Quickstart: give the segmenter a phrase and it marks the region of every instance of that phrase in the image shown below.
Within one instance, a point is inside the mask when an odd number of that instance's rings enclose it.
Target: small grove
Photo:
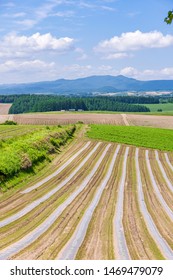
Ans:
[[[49,161],[51,160],[51,155],[57,153],[62,145],[65,145],[68,140],[73,137],[73,135],[76,129],[76,125],[71,125],[67,126],[62,126],[64,127],[56,126],[48,127],[45,126],[39,129],[18,137],[17,136],[4,141],[5,140],[0,141],[0,184],[1,186],[7,181],[16,176],[21,172],[28,172],[32,171],[33,167],[38,164],[44,161],[44,160]]]
[[[101,125],[97,125],[93,124],[94,125],[90,125],[90,129],[87,133],[87,136],[91,138],[113,142],[122,143],[136,146],[156,149],[164,151],[173,151],[173,130],[168,129],[152,128],[148,127],[126,126]]]

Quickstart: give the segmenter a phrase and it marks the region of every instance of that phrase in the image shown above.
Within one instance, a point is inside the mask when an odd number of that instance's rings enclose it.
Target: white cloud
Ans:
[[[131,67],[126,67],[124,68],[120,71],[121,76],[122,75],[129,76],[131,77],[134,77],[138,75],[138,72],[135,68]]]
[[[79,54],[79,57],[76,59],[80,60],[84,60],[88,58],[88,57],[84,50],[80,48],[76,48],[75,51],[75,52]]]
[[[54,37],[49,33],[41,35],[40,33],[36,33],[31,36],[18,36],[15,34],[8,35],[4,37],[4,38],[0,43],[0,57],[11,57],[18,56],[20,57],[37,52],[48,51],[53,51],[60,54],[63,53],[73,50],[74,46],[74,39],[69,37],[59,38]]]
[[[32,72],[37,71],[43,71],[51,69],[55,66],[55,62],[47,63],[43,61],[39,60],[24,61],[20,62],[15,60],[9,60],[1,64],[0,65],[0,72],[3,73],[5,72],[22,71]]]
[[[119,71],[119,74],[129,77],[135,78],[141,80],[150,80],[169,79],[173,79],[173,67],[168,68],[170,67],[159,69],[151,69],[139,70],[135,68],[129,66],[124,68]]]
[[[24,12],[21,12],[17,13],[8,13],[2,14],[3,17],[14,18],[19,18],[27,16],[26,15],[26,13]]]
[[[108,53],[124,52],[129,51],[133,51],[145,48],[164,48],[173,45],[173,35],[163,35],[161,32],[157,31],[153,31],[146,33],[142,33],[142,32],[138,30],[134,32],[132,32],[122,33],[120,37],[116,36],[115,36],[108,40],[105,40],[101,42],[95,47],[95,51],[99,52]]]
[[[35,20],[29,19],[27,19],[23,20],[19,20],[14,22],[20,25],[21,25],[22,28],[20,29],[26,30],[24,29],[29,29],[35,26],[36,23],[37,25],[37,21]]]
[[[71,10],[67,10],[69,11],[60,11],[56,13],[52,14],[52,16],[63,17],[68,17],[66,18],[73,17],[75,14],[75,12]]]
[[[94,4],[92,3],[93,4],[84,1],[80,1],[78,4],[79,7],[82,8],[94,10],[97,10],[97,12],[100,8],[100,10],[104,10],[109,12],[113,12],[117,10],[116,9],[112,7],[105,5],[101,5],[98,3],[99,4],[95,3]]]
[[[103,57],[103,59],[111,60],[115,59],[119,59],[128,57],[129,55],[127,53],[121,52],[123,53],[114,53],[108,54],[108,55]]]

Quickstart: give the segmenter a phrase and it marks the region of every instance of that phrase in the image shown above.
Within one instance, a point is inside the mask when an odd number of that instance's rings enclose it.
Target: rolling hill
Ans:
[[[0,94],[22,94],[29,93],[33,94],[37,93],[48,94],[89,94],[95,92],[106,93],[104,92],[135,91],[173,91],[173,80],[160,80],[140,81],[132,78],[128,78],[122,75],[116,76],[112,76],[106,75],[108,76],[92,76],[84,78],[75,79],[73,80],[61,79],[53,81],[47,81],[32,83],[12,84],[8,84],[0,85]]]

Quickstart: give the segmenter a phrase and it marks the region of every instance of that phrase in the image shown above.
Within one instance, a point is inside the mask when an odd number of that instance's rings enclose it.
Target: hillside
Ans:
[[[121,75],[117,76],[112,76],[106,75],[108,76],[92,76],[84,78],[81,78],[73,80],[61,79],[53,81],[46,81],[34,83],[20,84],[16,84],[0,85],[0,94],[18,94],[35,93],[52,94],[50,93],[59,94],[83,94],[97,92],[103,93],[106,92],[129,91],[173,91],[173,80],[161,80],[145,81],[141,81],[134,79],[125,77]]]

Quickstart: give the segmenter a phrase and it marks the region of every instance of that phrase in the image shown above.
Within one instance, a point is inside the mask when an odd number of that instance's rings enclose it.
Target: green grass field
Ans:
[[[173,114],[173,103],[161,103],[159,104],[141,104],[149,108],[151,112],[157,112],[158,110],[159,109],[160,109],[164,112],[168,112],[172,111]]]
[[[90,129],[87,133],[87,136],[90,138],[106,141],[121,143],[141,147],[151,148],[166,151],[173,151],[173,130],[166,129],[152,128],[145,127],[125,126],[102,125],[90,125]]]

